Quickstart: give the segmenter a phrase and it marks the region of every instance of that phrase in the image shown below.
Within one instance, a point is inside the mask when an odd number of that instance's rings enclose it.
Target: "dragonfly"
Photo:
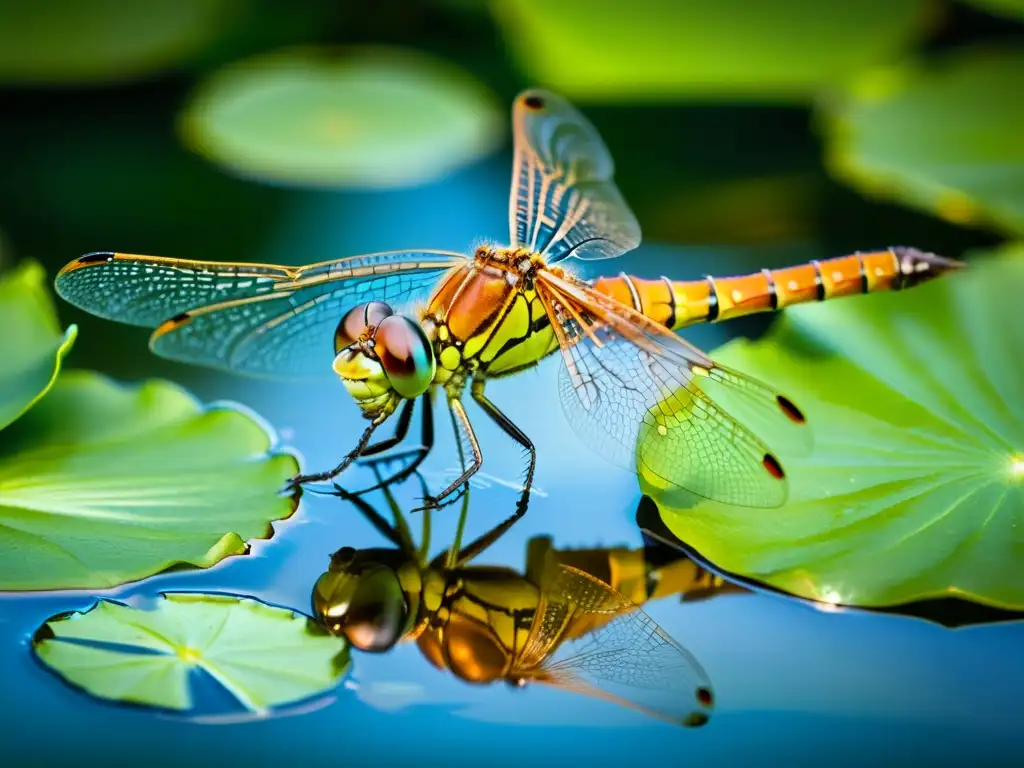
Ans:
[[[534,537],[528,541],[525,570],[472,563],[519,519],[515,514],[463,547],[462,540],[470,493],[462,495],[462,509],[452,546],[430,559],[430,509],[423,512],[421,544],[417,547],[388,479],[380,483],[394,522],[390,522],[359,494],[338,489],[389,542],[391,547],[337,550],[312,590],[313,615],[324,628],[364,652],[385,653],[401,642],[413,642],[429,663],[467,683],[482,685],[504,682],[519,689],[535,683],[611,701],[674,724],[696,727],[707,722],[715,704],[712,685],[700,662],[642,610],[640,603],[672,596],[690,602],[742,590],[707,571],[681,553],[651,560],[646,549],[610,548],[555,550],[550,536]],[[415,473],[426,493],[425,480]]]
[[[592,123],[563,97],[534,88],[517,96],[512,111],[514,150],[509,211],[509,245],[484,244],[471,253],[432,250],[385,252],[299,266],[190,260],[113,252],[91,252],[66,265],[56,277],[56,291],[71,304],[103,318],[153,328],[149,344],[155,354],[178,361],[261,377],[338,376],[368,422],[356,444],[332,470],[293,477],[293,486],[331,480],[359,459],[395,450],[408,435],[415,401],[423,401],[421,444],[411,449],[407,473],[418,466],[433,445],[432,394],[443,392],[459,444],[471,457],[464,472],[438,493],[424,499],[424,509],[452,502],[483,463],[483,452],[463,402],[465,393],[506,433],[526,450],[525,479],[516,508],[525,513],[538,456],[532,440],[484,393],[488,381],[530,370],[546,357],[560,353],[559,398],[570,425],[597,454],[666,486],[739,507],[772,508],[784,505],[789,487],[781,461],[769,445],[808,446],[805,415],[793,401],[760,380],[716,362],[675,332],[686,326],[855,294],[906,289],[964,264],[903,245],[734,277],[641,279],[624,273],[587,280],[578,273],[591,261],[615,258],[636,248],[642,239],[638,221],[615,184],[612,156]],[[375,431],[395,414],[394,434],[371,443]]]

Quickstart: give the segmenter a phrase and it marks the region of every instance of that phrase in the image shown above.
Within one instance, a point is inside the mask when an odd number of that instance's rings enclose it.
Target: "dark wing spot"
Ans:
[[[79,257],[76,261],[77,264],[83,264],[104,263],[113,259],[115,255],[113,252],[93,252]]]
[[[166,333],[178,327],[187,323],[191,320],[191,314],[188,312],[183,312],[178,314],[161,324],[153,334],[161,334]]]
[[[784,472],[780,463],[773,455],[766,453],[763,459],[763,465],[770,474],[777,479],[782,480],[785,476]]]
[[[683,725],[690,727],[697,727],[705,725],[708,721],[708,716],[702,713],[692,713],[687,716],[683,722]]]
[[[545,104],[544,99],[536,95],[531,95],[523,98],[523,104],[530,109],[538,110],[544,107]]]
[[[792,421],[799,424],[806,424],[806,418],[798,407],[789,399],[781,395],[776,398],[779,406],[785,415]]]
[[[696,692],[697,701],[702,705],[706,707],[712,706],[713,702],[713,695],[710,689],[705,687],[699,687]]]

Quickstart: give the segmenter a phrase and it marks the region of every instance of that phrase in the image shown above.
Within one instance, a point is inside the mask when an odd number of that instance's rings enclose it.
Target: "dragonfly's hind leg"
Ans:
[[[517,509],[520,515],[524,513],[528,504],[536,465],[536,450],[531,440],[496,406],[484,394],[485,379],[480,378],[473,381],[471,387],[471,394],[474,400],[491,418],[502,430],[516,441],[528,452],[529,458],[522,493],[517,505]]]
[[[398,417],[395,432],[392,436],[367,447],[361,452],[359,464],[371,467],[376,471],[383,466],[412,457],[411,461],[403,468],[374,485],[355,493],[368,493],[389,484],[403,481],[415,472],[432,449],[434,444],[434,428],[431,396],[429,392],[419,398],[422,410],[421,415],[421,442],[419,446],[399,451],[383,456],[376,456],[401,443],[407,437],[411,421],[415,400],[409,400],[404,403]]]

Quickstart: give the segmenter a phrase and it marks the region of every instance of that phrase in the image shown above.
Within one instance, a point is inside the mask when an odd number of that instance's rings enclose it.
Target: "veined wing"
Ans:
[[[69,263],[58,273],[55,283],[56,292],[71,304],[105,319],[152,328],[186,310],[224,300],[250,298],[272,291],[277,283],[295,278],[299,268],[274,265],[196,261],[130,254],[99,252],[85,255]]]
[[[560,396],[568,420],[585,442],[610,460],[635,471],[638,464],[669,488],[680,488],[702,497],[744,507],[775,507],[784,504],[789,489],[781,464],[758,434],[799,452],[808,449],[810,436],[801,413],[787,398],[755,379],[718,364],[673,333],[638,312],[582,284],[543,271],[537,278],[537,291],[548,310],[565,362],[560,376]]]
[[[541,600],[523,652],[517,657],[523,668],[515,670],[526,679],[549,684],[564,689],[612,701],[677,724],[695,726],[706,722],[713,706],[713,694],[708,676],[696,658],[674,640],[635,604],[601,581],[573,567],[553,563],[546,568],[541,588]]]
[[[518,95],[513,109],[514,159],[510,208],[510,236],[513,246],[521,246],[543,254],[551,264],[571,256],[583,259],[597,259],[615,257],[635,248],[641,241],[640,225],[615,185],[613,160],[599,134],[589,121],[563,98],[542,90],[530,90]]]
[[[76,306],[107,319],[157,328],[149,342],[154,352],[170,359],[252,375],[296,378],[331,375],[334,331],[346,310],[364,301],[381,300],[397,306],[423,297],[448,270],[465,262],[466,255],[442,251],[398,251],[352,257],[300,267],[256,264],[207,262],[124,254],[90,254],[66,266],[56,278],[57,293]]]

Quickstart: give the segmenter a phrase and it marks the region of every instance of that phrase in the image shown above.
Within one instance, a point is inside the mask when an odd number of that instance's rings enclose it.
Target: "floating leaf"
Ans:
[[[0,276],[0,360],[4,360],[0,372],[0,431],[24,413],[47,392],[55,380],[63,358],[72,345],[78,330],[74,324],[62,333],[51,296],[44,285],[45,275],[41,266],[34,262],[26,262],[14,271]]]
[[[166,381],[151,381],[137,387],[123,387],[92,373],[70,372],[63,374],[46,398],[5,431],[0,453],[0,590],[25,590],[109,587],[146,577],[179,563],[207,568],[227,556],[246,552],[246,540],[272,536],[271,521],[289,517],[296,503],[278,492],[298,468],[294,456],[273,452],[267,429],[244,412],[229,407],[203,409],[184,391]]]
[[[216,39],[221,32],[244,16],[245,3],[235,0],[147,0],[144,4],[126,0],[49,0],[45,3],[11,2],[0,4],[0,81],[33,84],[77,84],[94,81],[130,80],[171,66],[194,55]]]
[[[103,599],[84,613],[61,614],[48,620],[37,632],[33,642],[34,653],[51,671],[97,698],[154,706],[183,711],[194,707],[189,678],[194,670],[206,674],[248,711],[258,712],[318,695],[335,686],[348,669],[349,654],[344,640],[330,635],[304,615],[246,598],[194,593],[164,593],[153,610],[141,610]]]
[[[503,115],[492,96],[466,74],[443,61],[405,51],[373,48],[334,54],[320,50],[286,51],[244,61],[218,72],[196,92],[180,124],[185,143],[198,153],[238,174],[270,182],[322,186],[389,187],[423,183],[486,155],[498,147],[504,132]]]
[[[829,86],[867,66],[884,62],[913,42],[925,29],[930,12],[927,0],[862,0],[850,3],[833,3],[821,12],[809,12],[804,0],[690,0],[673,3],[639,0],[620,13],[599,13],[588,0],[492,0],[491,8],[527,76],[573,98],[604,101],[701,97],[790,102],[806,102],[823,86]]]
[[[778,509],[742,509],[659,491],[655,482],[641,478],[644,491],[653,497],[669,530],[719,568],[807,598],[850,605],[889,606],[932,597],[958,596],[1001,607],[1024,610],[1024,367],[1024,326],[1019,321],[1017,306],[1024,283],[1024,245],[995,259],[904,293],[877,294],[788,310],[768,337],[758,342],[733,341],[716,352],[714,358],[769,382],[794,399],[806,415],[816,443],[811,455],[782,457],[791,485],[789,502]]]
[[[843,96],[826,106],[823,123],[830,144],[828,161],[834,173],[868,192],[927,210],[955,223],[993,224],[1018,233],[1024,231],[1024,104],[1018,96],[1024,76],[1024,53],[1013,50],[972,50],[953,54],[931,66],[919,65],[869,73],[860,78]]]
[[[1009,18],[1024,19],[1024,0],[965,0],[966,2],[992,14]]]

